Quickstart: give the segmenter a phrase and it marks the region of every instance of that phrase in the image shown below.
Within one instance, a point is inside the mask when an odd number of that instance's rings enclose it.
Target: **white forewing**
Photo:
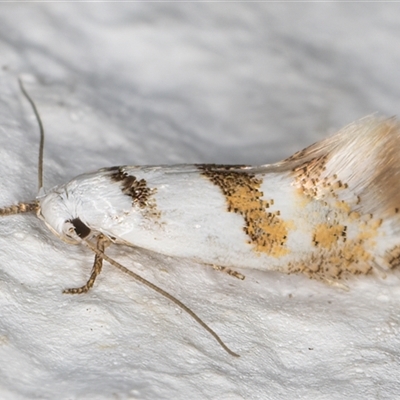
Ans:
[[[285,272],[302,272],[314,278],[331,281],[350,274],[370,273],[375,267],[390,268],[397,266],[400,252],[398,202],[400,167],[398,152],[400,145],[399,127],[396,121],[368,118],[347,127],[337,134],[300,152],[277,164],[260,166],[188,165],[131,167],[127,166],[104,169],[77,177],[67,184],[55,188],[39,200],[41,209],[40,214],[48,226],[62,238],[68,240],[65,232],[72,229],[79,236],[102,233],[115,242],[139,247],[172,256],[189,258],[200,262],[232,268],[276,269]]]

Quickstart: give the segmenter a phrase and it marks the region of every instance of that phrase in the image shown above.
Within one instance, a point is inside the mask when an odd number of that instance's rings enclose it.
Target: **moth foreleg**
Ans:
[[[246,276],[238,272],[227,267],[225,267],[213,264],[212,266],[214,270],[220,271],[228,274],[229,275],[241,280],[244,280]]]
[[[23,213],[35,212],[37,211],[39,206],[38,205],[37,201],[32,201],[34,202],[26,203],[20,203],[13,205],[1,208],[0,209],[0,216],[5,216],[18,214]]]
[[[84,286],[76,288],[65,289],[63,292],[65,294],[77,294],[86,293],[92,288],[97,277],[101,273],[103,262],[103,258],[98,254],[95,255],[94,263],[92,269],[91,274],[87,282]],[[101,234],[97,238],[97,246],[96,246],[99,251],[103,253],[106,247],[111,243],[108,238]]]

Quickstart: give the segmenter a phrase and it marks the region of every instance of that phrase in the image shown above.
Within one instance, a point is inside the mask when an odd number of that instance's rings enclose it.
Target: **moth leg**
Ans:
[[[84,286],[76,288],[65,289],[63,292],[65,294],[79,294],[86,293],[92,288],[97,277],[101,273],[103,262],[103,258],[97,254],[95,256],[94,263],[92,269],[91,274],[87,282]],[[101,234],[97,238],[97,249],[103,252],[107,246],[111,243],[109,239]]]
[[[35,200],[34,202],[28,203],[20,203],[6,207],[0,208],[0,217],[5,216],[31,212],[36,212],[38,208],[38,204]]]
[[[213,264],[212,266],[214,270],[220,271],[228,274],[229,275],[241,280],[244,280],[246,276],[238,272],[227,267],[225,267]]]
[[[348,286],[345,284],[344,283],[329,279],[325,278],[323,278],[322,281],[326,284],[333,286],[345,291],[349,291],[350,290]]]

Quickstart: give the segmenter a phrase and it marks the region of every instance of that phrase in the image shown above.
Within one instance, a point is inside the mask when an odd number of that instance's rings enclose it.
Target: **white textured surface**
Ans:
[[[400,94],[398,4],[315,3],[311,4],[164,3],[107,4],[0,4],[0,204],[32,199],[36,193],[37,128],[30,109],[17,87],[17,75],[24,74],[29,93],[35,98],[46,128],[45,179],[47,187],[94,168],[122,164],[157,164],[183,162],[262,163],[275,161],[353,120],[377,110],[389,115],[399,113]],[[189,398],[228,399],[393,399],[398,397],[400,344],[399,277],[355,279],[349,293],[301,277],[248,272],[244,283],[207,268],[125,248],[114,248],[109,254],[181,299],[217,331],[230,347],[241,354],[240,360],[228,356],[209,335],[173,305],[106,265],[93,291],[83,296],[65,296],[61,290],[84,283],[91,268],[92,256],[86,250],[59,242],[33,216],[21,215],[0,220],[0,399],[185,399]]]

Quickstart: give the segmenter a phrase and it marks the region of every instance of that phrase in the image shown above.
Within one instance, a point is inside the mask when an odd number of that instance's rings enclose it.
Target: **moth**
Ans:
[[[78,176],[67,183],[55,187],[45,192],[39,177],[39,194],[35,200],[0,209],[0,215],[34,212],[57,237],[68,243],[86,245],[96,254],[90,278],[84,286],[63,291],[72,294],[87,292],[93,285],[104,260],[170,299],[187,312],[210,333],[229,354],[238,356],[225,345],[216,333],[180,301],[126,268],[105,254],[105,249],[112,244],[133,246],[173,257],[189,259],[221,270],[240,279],[245,276],[235,270],[253,269],[289,273],[302,273],[330,284],[337,284],[353,275],[370,274],[375,271],[389,270],[400,265],[399,211],[400,175],[400,125],[394,118],[368,117],[347,126],[336,134],[313,145],[276,164],[256,166],[240,165],[218,165],[122,166],[105,168]],[[39,122],[40,118],[35,106],[21,84],[21,89],[30,102]],[[43,152],[43,128],[40,121],[41,131],[41,155]]]

